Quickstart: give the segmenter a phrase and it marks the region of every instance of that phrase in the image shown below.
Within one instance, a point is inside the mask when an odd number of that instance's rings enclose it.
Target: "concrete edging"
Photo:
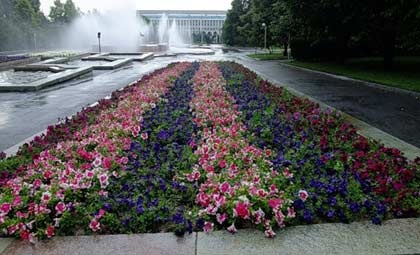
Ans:
[[[337,223],[329,223],[293,226],[277,231],[277,237],[270,239],[265,237],[263,232],[255,229],[241,229],[237,234],[233,235],[224,230],[211,233],[195,232],[179,238],[172,233],[155,233],[120,235],[100,235],[55,237],[50,240],[42,241],[32,245],[26,242],[9,238],[0,239],[0,254],[16,255],[25,254],[59,255],[64,254],[68,255],[119,254],[176,254],[195,254],[199,255],[216,254],[236,254],[241,255],[270,254],[369,254],[420,254],[420,218],[386,220],[382,225],[375,225],[366,221],[347,224]]]
[[[36,91],[40,89],[48,87],[74,78],[88,73],[92,72],[92,67],[82,67],[75,69],[71,69],[54,74],[46,78],[36,81],[22,85],[12,85],[0,86],[0,92],[19,92]]]

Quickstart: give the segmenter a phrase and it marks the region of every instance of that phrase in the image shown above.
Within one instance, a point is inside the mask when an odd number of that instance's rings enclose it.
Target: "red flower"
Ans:
[[[102,164],[105,169],[110,169],[111,167],[111,163],[112,163],[110,158],[108,157],[107,157],[103,159]]]
[[[219,163],[219,167],[221,168],[225,168],[226,166],[226,161],[225,160],[221,160]]]
[[[20,236],[22,240],[29,240],[29,232],[27,230],[23,230],[20,232]]]
[[[248,205],[242,202],[238,202],[236,205],[236,207],[234,209],[234,214],[235,218],[237,216],[244,219],[249,219],[250,217],[250,213],[248,207]]]
[[[52,238],[50,237],[54,236],[54,227],[52,226],[48,226],[46,230],[45,231],[46,234],[48,238]]]

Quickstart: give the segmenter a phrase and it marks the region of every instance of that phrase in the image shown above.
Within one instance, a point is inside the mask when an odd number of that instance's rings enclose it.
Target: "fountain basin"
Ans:
[[[24,82],[14,83],[7,81],[0,82],[0,92],[20,92],[35,91],[72,79],[92,72],[93,68],[91,67],[82,67],[75,69],[69,69],[58,73],[52,74],[45,72],[35,72],[43,75],[42,79],[39,76],[37,80],[29,81],[25,83]],[[33,75],[35,73],[28,72],[24,72],[24,73]]]

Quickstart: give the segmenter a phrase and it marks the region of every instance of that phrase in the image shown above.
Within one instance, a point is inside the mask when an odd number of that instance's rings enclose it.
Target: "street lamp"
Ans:
[[[37,49],[37,35],[35,31],[33,34],[34,44],[34,48],[36,52]]]
[[[267,41],[267,27],[266,23],[262,23],[262,27],[264,28],[264,49],[268,48],[266,47],[267,43],[266,45]]]
[[[101,54],[101,32],[98,32],[97,34],[98,42],[99,50],[99,54]]]

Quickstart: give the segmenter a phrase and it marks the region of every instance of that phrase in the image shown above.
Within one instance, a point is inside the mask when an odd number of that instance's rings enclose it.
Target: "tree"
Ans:
[[[50,12],[49,16],[52,22],[55,23],[63,23],[65,22],[65,18],[64,5],[60,0],[55,0],[54,3],[54,5],[50,7]]]
[[[53,6],[51,7],[49,16],[52,21],[52,22],[60,24],[69,23],[73,21],[77,16],[79,16],[80,11],[77,9],[73,1],[71,0],[67,0],[64,4],[59,0],[55,0]]]
[[[228,45],[242,45],[244,46],[249,44],[247,38],[240,31],[240,29],[243,25],[241,18],[249,10],[250,0],[232,0],[232,8],[228,11],[226,20],[223,27],[223,41]]]
[[[79,16],[79,11],[76,7],[72,0],[67,0],[64,5],[64,18],[66,23],[70,23],[72,21],[78,16]]]
[[[397,45],[402,46],[407,46],[407,41],[411,40],[411,47],[419,45],[420,35],[420,6],[417,0],[403,0],[399,1],[389,0],[384,0],[380,1],[376,0],[370,0],[365,3],[365,9],[364,16],[366,24],[365,28],[369,34],[380,48],[384,59],[384,68],[387,70],[392,69]]]

